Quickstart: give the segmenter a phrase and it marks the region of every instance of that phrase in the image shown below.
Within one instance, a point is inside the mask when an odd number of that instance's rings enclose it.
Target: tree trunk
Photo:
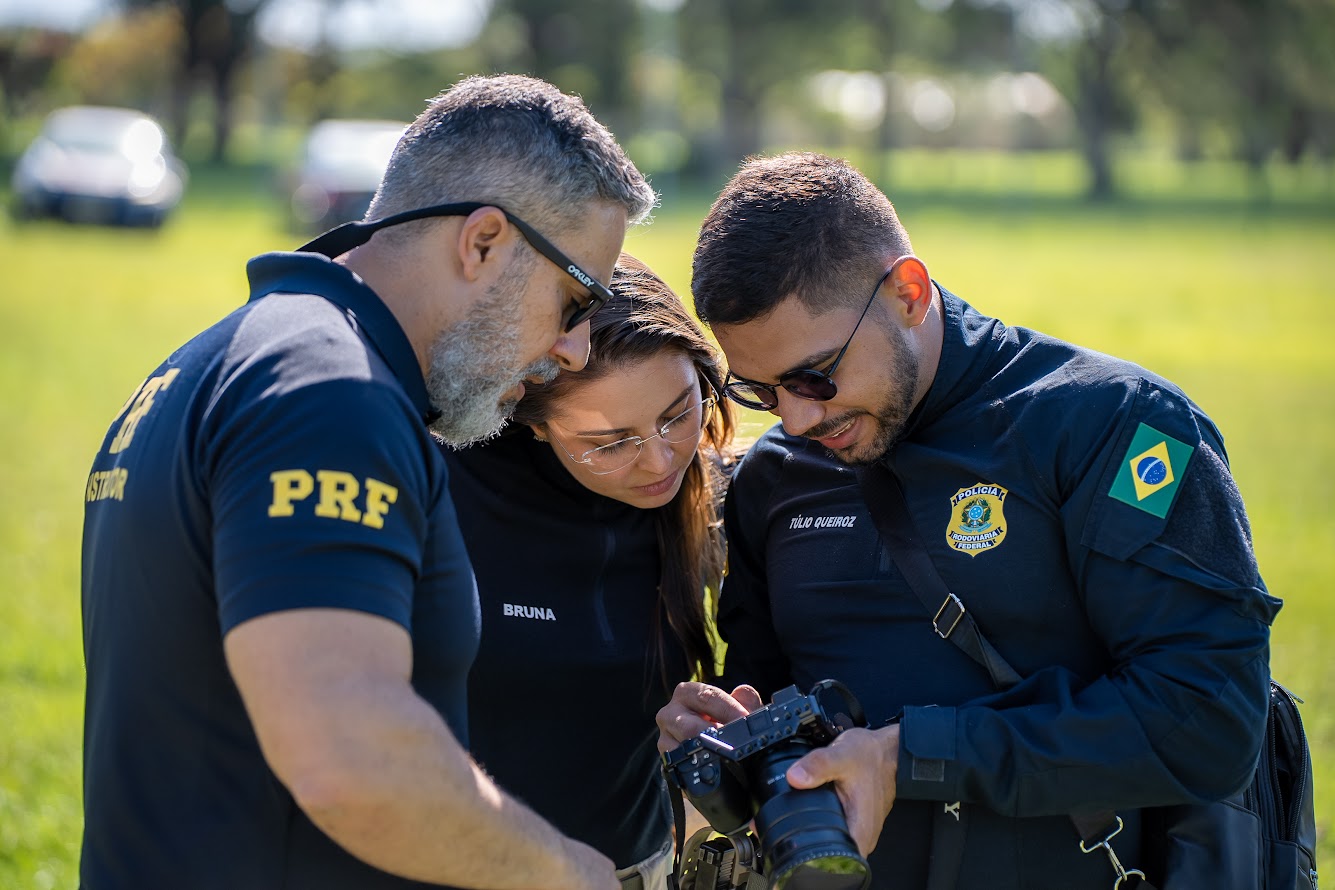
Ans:
[[[1115,42],[1115,24],[1105,15],[1076,60],[1079,106],[1077,112],[1088,176],[1087,198],[1094,201],[1105,201],[1114,196],[1115,189],[1109,144],[1115,113],[1115,88],[1112,77],[1112,60]]]
[[[760,97],[748,81],[749,66],[746,61],[748,53],[747,22],[748,12],[744,4],[728,3],[723,6],[722,12],[726,25],[729,48],[727,65],[722,84],[722,103],[724,133],[723,148],[727,157],[722,160],[733,170],[748,156],[758,153],[761,147],[760,126]]]

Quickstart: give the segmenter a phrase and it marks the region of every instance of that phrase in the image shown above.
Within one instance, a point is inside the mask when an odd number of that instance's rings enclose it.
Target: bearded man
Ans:
[[[480,631],[475,586],[432,432],[457,445],[496,433],[529,381],[583,367],[589,348],[587,319],[611,296],[607,288],[628,225],[644,218],[656,197],[608,131],[574,98],[529,77],[467,78],[439,96],[403,134],[365,221],[337,228],[296,252],[265,254],[250,261],[251,300],[174,352],[148,376],[112,423],[89,478],[83,548],[83,604],[87,689],[85,733],[85,823],[80,883],[87,890],[159,887],[221,888],[619,887],[610,860],[563,835],[495,786],[467,754],[466,681]]]

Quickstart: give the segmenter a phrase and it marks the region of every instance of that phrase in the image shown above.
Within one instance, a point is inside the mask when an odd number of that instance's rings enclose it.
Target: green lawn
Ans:
[[[1209,173],[1225,185],[1196,191],[1192,178],[1160,172],[1129,201],[1092,209],[1069,197],[1080,185],[1067,164],[1056,181],[1027,161],[941,162],[910,156],[886,169],[902,189],[890,187],[917,249],[937,279],[985,312],[1138,361],[1182,385],[1220,424],[1252,518],[1259,558],[1272,591],[1288,600],[1274,633],[1274,674],[1308,701],[1304,712],[1315,753],[1324,861],[1335,853],[1328,831],[1335,818],[1335,716],[1328,704],[1335,692],[1335,659],[1323,655],[1325,637],[1335,635],[1335,536],[1335,483],[1335,351],[1327,341],[1335,325],[1335,207],[1328,176],[1318,171],[1282,186],[1268,204],[1249,205],[1236,174]],[[158,234],[0,222],[0,541],[0,877],[0,887],[72,887],[77,883],[82,685],[78,596],[79,544],[84,477],[107,424],[136,384],[170,349],[245,299],[244,260],[256,253],[300,240],[282,228],[281,206],[265,178],[203,172],[180,216]],[[653,225],[630,236],[628,246],[686,294],[690,253],[707,198],[669,200]],[[769,422],[759,414],[745,428],[753,436]]]

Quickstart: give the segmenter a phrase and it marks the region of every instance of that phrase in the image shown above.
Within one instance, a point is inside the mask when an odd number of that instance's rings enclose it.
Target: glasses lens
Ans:
[[[583,458],[594,474],[607,474],[623,468],[634,462],[639,454],[641,443],[639,438],[632,437],[614,442],[586,452]]]
[[[588,303],[577,306],[565,324],[565,331],[569,333],[592,316],[604,305],[605,301],[597,295],[592,295]]]
[[[724,394],[734,401],[748,408],[759,410],[770,410],[777,406],[778,402],[776,395],[772,390],[756,386],[740,381],[734,381],[725,385]]]
[[[661,437],[666,441],[672,443],[679,443],[698,436],[702,429],[707,410],[711,407],[714,399],[710,398],[698,403],[665,423],[660,430]]]
[[[781,378],[780,383],[786,390],[803,399],[819,401],[827,401],[833,398],[837,393],[837,388],[833,380],[828,376],[820,372],[808,369],[802,369],[790,373]]]

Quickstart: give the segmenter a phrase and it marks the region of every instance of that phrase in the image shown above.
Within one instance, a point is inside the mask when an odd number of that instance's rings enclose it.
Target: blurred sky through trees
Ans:
[[[874,176],[892,153],[908,149],[1078,153],[1085,166],[1086,195],[1103,200],[1118,194],[1117,157],[1131,150],[1190,165],[1206,159],[1243,163],[1259,196],[1269,190],[1264,169],[1275,162],[1335,164],[1335,2],[1326,0],[831,0],[459,0],[0,0],[0,160],[16,153],[43,115],[61,104],[124,105],[159,116],[188,156],[218,163],[260,160],[255,149],[329,117],[411,120],[426,99],[465,74],[513,71],[541,77],[581,97],[626,143],[639,164],[666,180],[714,181],[748,154],[802,145],[869,158]]]
[[[344,0],[333,5],[319,0],[270,0],[256,19],[261,38],[272,43],[307,50],[314,48],[324,34],[342,49],[381,47],[418,51],[465,43],[475,38],[486,18],[491,0]],[[72,31],[81,30],[118,11],[116,0],[0,0],[0,27],[14,26],[43,27]],[[230,4],[237,7],[246,5],[244,0]]]

